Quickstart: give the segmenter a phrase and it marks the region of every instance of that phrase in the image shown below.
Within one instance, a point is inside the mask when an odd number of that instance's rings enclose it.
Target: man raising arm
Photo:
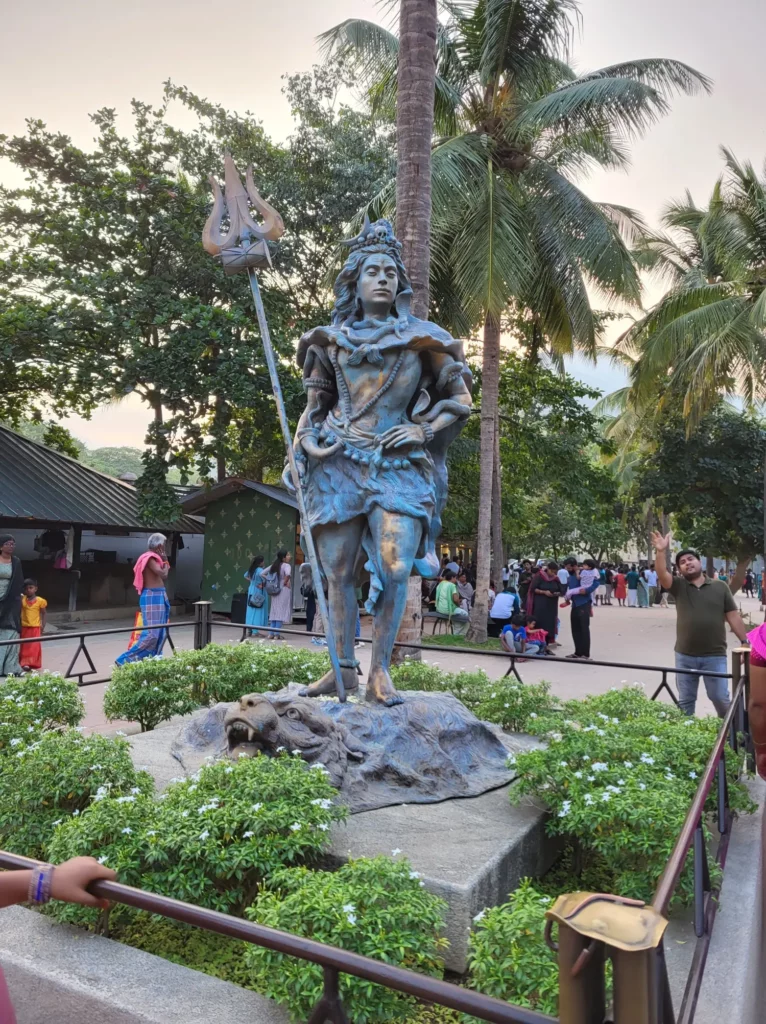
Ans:
[[[688,715],[694,715],[700,676],[704,678],[707,693],[720,717],[724,717],[730,704],[727,679],[720,677],[728,673],[726,630],[726,621],[741,642],[747,642],[747,632],[727,584],[704,576],[699,554],[689,548],[676,554],[676,565],[680,574],[674,578],[667,569],[665,559],[673,535],[654,532],[652,540],[656,553],[656,569],[660,584],[672,593],[676,601],[677,623],[675,659],[680,708]]]

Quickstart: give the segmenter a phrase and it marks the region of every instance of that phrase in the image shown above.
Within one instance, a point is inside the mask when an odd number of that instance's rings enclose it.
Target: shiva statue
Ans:
[[[366,607],[373,616],[371,665],[366,698],[390,706],[402,702],[389,675],[393,647],[405,607],[412,568],[425,577],[437,576],[440,565],[434,549],[447,496],[446,449],[465,424],[471,410],[471,376],[462,345],[436,324],[416,318],[410,311],[412,290],[401,256],[401,247],[388,220],[366,221],[360,234],[346,243],[351,251],[333,286],[336,298],[330,325],[313,328],[301,338],[297,355],[308,403],[298,423],[294,444],[309,519],[329,597],[329,626],[335,635],[346,692],[358,689],[358,663],[354,657],[357,606],[355,587],[362,566],[370,573],[370,589]],[[335,680],[332,670],[303,691],[309,696],[335,693]],[[290,486],[289,469],[284,480]]]

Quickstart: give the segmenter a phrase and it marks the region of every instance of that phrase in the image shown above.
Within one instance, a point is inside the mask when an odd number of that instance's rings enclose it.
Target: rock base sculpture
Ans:
[[[430,803],[458,797],[474,797],[510,782],[514,773],[507,766],[508,751],[492,726],[479,720],[449,693],[405,692],[403,703],[389,708],[376,704],[312,699],[300,696],[296,685],[276,693],[249,694],[233,705],[222,703],[198,713],[179,730],[170,752],[188,774],[195,771],[208,757],[274,755],[282,750],[299,753],[309,765],[322,765],[352,813],[403,803]]]

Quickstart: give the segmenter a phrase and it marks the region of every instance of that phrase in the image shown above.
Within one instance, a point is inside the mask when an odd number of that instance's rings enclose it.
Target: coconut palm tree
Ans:
[[[426,319],[429,305],[429,284],[431,201],[431,154],[436,64],[437,0],[400,0],[399,55],[397,65],[397,100],[396,105],[397,151],[396,220],[398,234],[403,246],[402,256],[408,269],[413,291],[412,309],[415,315]]]
[[[433,211],[431,245],[432,305],[455,332],[483,331],[480,503],[477,545],[477,588],[470,634],[479,641],[486,637],[486,596],[489,582],[491,501],[496,428],[500,339],[504,315],[510,310],[531,310],[533,348],[565,355],[577,347],[594,355],[597,331],[586,288],[590,283],[609,298],[637,303],[640,290],[637,272],[620,231],[635,229],[637,220],[630,210],[591,201],[572,180],[590,167],[624,168],[627,162],[627,142],[667,111],[670,94],[708,88],[708,79],[681,62],[663,59],[630,61],[578,77],[567,63],[576,0],[442,0],[443,19],[438,32],[434,114],[437,137],[432,154]],[[395,104],[399,41],[390,31],[370,22],[351,19],[324,34],[325,47],[352,60],[376,110],[391,114]],[[393,187],[387,187],[373,205],[386,209],[394,205]]]

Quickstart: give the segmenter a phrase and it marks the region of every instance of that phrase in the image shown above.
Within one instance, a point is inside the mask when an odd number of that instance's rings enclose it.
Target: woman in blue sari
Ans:
[[[268,625],[269,597],[265,592],[265,580],[263,576],[263,569],[264,555],[256,555],[253,560],[249,569],[245,574],[245,578],[249,580],[246,620],[247,627],[264,627]],[[251,629],[251,635],[259,635],[257,629]],[[260,606],[255,605],[260,601]]]

